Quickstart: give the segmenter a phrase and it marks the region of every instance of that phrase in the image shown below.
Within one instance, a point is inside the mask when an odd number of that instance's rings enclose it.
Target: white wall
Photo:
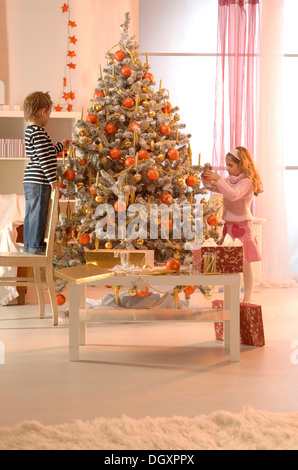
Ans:
[[[62,80],[65,74],[65,69],[67,49],[67,14],[62,13],[63,2],[59,0],[0,0],[1,14],[5,16],[6,24],[2,17],[0,32],[1,55],[0,68],[0,80],[4,80],[6,87],[6,104],[12,106],[22,104],[26,94],[36,90],[49,91],[54,102],[58,102],[62,88]],[[125,12],[130,11],[132,19],[131,26],[131,34],[138,34],[138,0],[72,0],[70,4],[71,8],[71,20],[76,21],[77,27],[70,30],[79,39],[74,49],[78,56],[74,59],[78,67],[72,73],[72,88],[76,95],[76,99],[73,103],[75,111],[88,107],[90,99],[97,84],[100,63],[105,65],[105,54],[120,38],[120,24],[124,22]]]

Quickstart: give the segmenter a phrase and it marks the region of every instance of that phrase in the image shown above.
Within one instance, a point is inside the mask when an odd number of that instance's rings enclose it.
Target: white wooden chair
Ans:
[[[34,277],[4,277],[0,277],[0,286],[36,286],[37,290],[39,305],[40,318],[44,318],[45,314],[45,304],[43,292],[43,286],[47,286],[51,305],[54,325],[58,325],[58,308],[57,304],[54,284],[53,255],[56,221],[58,206],[59,192],[56,190],[51,192],[51,197],[49,203],[47,223],[45,236],[46,248],[45,255],[39,255],[27,253],[13,252],[0,252],[0,266],[13,267],[27,267],[32,268]]]

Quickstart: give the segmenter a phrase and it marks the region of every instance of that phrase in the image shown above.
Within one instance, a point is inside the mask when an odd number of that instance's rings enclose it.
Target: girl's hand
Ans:
[[[208,181],[218,181],[221,177],[217,173],[210,170],[206,170],[204,173],[203,178]]]

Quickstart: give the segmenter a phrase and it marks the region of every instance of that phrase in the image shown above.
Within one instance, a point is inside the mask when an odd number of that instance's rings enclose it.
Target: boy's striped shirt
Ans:
[[[29,125],[26,130],[25,135],[25,144],[26,154],[30,161],[25,170],[23,183],[51,184],[57,180],[57,156],[63,149],[63,145],[60,141],[54,146],[50,137],[43,127],[35,125]]]

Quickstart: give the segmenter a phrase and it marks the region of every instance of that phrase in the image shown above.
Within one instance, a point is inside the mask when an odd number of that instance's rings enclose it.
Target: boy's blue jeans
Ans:
[[[34,254],[44,252],[45,248],[44,238],[45,234],[49,201],[51,193],[51,186],[34,183],[23,183],[26,205],[23,236],[24,236],[24,251]]]

